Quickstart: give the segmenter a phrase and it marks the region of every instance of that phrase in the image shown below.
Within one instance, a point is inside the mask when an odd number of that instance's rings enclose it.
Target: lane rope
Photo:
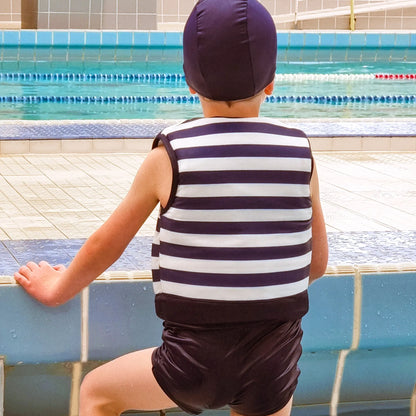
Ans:
[[[0,96],[0,103],[88,103],[92,104],[129,103],[164,103],[193,104],[201,102],[197,96]],[[265,101],[268,103],[297,103],[320,104],[337,104],[360,103],[370,104],[385,103],[416,104],[416,95],[385,95],[351,96],[287,96],[274,95],[267,96]]]
[[[20,82],[24,81],[35,82],[49,81],[58,82],[157,82],[184,82],[185,78],[184,74],[178,73],[146,73],[124,74],[100,73],[27,73],[14,72],[10,73],[0,73],[0,81],[7,82]],[[375,80],[416,80],[416,74],[340,74],[336,73],[332,74],[289,73],[287,74],[276,74],[275,81],[306,81],[310,80],[317,81],[344,81]]]

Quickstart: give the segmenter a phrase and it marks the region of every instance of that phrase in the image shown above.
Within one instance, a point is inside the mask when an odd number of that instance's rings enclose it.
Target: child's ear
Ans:
[[[197,93],[192,87],[188,86],[189,90],[191,94],[196,94]]]
[[[265,94],[267,95],[271,95],[273,93],[274,87],[274,81],[272,81],[269,85],[268,84],[264,90]]]

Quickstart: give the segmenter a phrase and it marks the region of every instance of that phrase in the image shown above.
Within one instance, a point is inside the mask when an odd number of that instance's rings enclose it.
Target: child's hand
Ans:
[[[57,301],[57,294],[58,296],[57,285],[59,281],[59,277],[65,272],[66,268],[62,265],[52,266],[44,260],[38,264],[32,262],[28,262],[27,265],[20,267],[19,271],[14,274],[15,279],[29,294],[40,302],[48,306],[57,306],[61,303]]]

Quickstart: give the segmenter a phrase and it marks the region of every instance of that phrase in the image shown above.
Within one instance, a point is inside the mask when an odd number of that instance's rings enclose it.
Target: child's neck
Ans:
[[[258,99],[235,101],[230,102],[224,101],[219,101],[207,100],[203,98],[201,100],[202,109],[205,117],[221,117],[236,118],[257,117],[259,116],[260,106],[263,100],[264,99]]]

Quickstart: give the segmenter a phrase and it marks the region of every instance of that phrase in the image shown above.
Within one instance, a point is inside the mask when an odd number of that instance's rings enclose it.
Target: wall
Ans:
[[[13,29],[20,28],[20,22],[21,16],[20,18],[21,6],[21,0],[0,0],[0,28],[4,28]]]
[[[38,12],[38,29],[89,29],[104,30],[108,29],[123,30],[147,30],[156,29],[156,15],[157,5],[154,0],[68,0],[64,1],[60,0],[38,0],[39,7]]]
[[[55,29],[134,30],[144,30],[181,31],[188,15],[197,0],[0,0],[0,28],[7,29],[19,28],[22,21],[22,28]],[[318,18],[314,17],[308,20],[302,20],[302,13],[313,11],[330,10],[342,8],[348,13],[351,0],[260,0],[275,18],[277,30],[348,30],[350,26],[349,15],[342,15],[334,17]],[[409,8],[356,14],[356,30],[416,30],[416,7]],[[370,0],[355,0],[356,8],[375,3]],[[298,22],[294,22],[296,11],[299,17]]]

